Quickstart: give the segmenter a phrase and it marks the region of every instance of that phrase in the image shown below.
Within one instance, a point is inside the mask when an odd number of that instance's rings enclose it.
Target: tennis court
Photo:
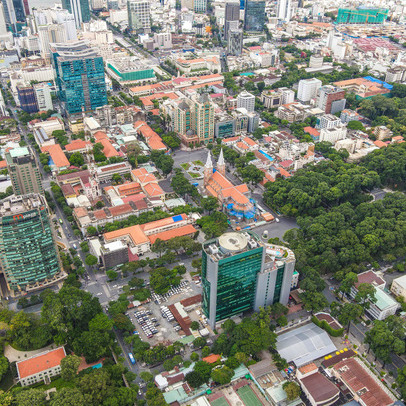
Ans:
[[[263,406],[262,402],[260,401],[249,385],[245,385],[237,390],[238,395],[239,395],[243,402],[246,406]]]
[[[209,402],[213,406],[229,406],[229,405],[227,401],[224,397],[221,397]]]

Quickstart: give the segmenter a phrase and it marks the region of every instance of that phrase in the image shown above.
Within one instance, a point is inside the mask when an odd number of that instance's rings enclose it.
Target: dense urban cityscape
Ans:
[[[403,1],[365,1],[249,0],[65,0],[0,0],[0,406],[342,406],[405,406],[406,391],[406,7]]]

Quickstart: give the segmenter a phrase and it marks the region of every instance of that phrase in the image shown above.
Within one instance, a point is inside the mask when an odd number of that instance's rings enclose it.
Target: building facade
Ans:
[[[69,11],[74,16],[76,27],[80,28],[82,23],[90,21],[90,11],[89,0],[62,0],[62,8]]]
[[[148,1],[142,0],[128,0],[127,4],[128,18],[128,23],[130,28],[134,31],[138,33],[151,33],[151,25],[150,4]]]
[[[249,112],[253,112],[255,109],[255,96],[244,90],[244,91],[240,93],[237,97],[237,108],[244,108]]]
[[[18,148],[12,149],[5,153],[5,159],[7,164],[7,168],[12,182],[14,193],[16,195],[24,195],[34,193],[43,194],[44,192],[41,180],[41,177],[37,161],[34,155],[27,147],[22,147]]]
[[[346,102],[345,95],[345,91],[339,88],[330,85],[326,85],[319,88],[317,94],[317,99],[316,103],[317,107],[324,111],[325,113],[330,114],[334,114],[341,111],[345,109]]]
[[[262,32],[264,30],[265,20],[265,0],[246,0],[245,7],[244,31],[258,32]]]
[[[50,88],[48,84],[46,83],[39,83],[33,85],[34,92],[37,105],[38,109],[38,111],[45,111],[52,110],[53,106]]]
[[[29,114],[38,112],[37,101],[36,103],[35,93],[32,87],[30,86],[17,86],[17,92],[20,105],[21,109],[27,113],[29,113]]]
[[[236,56],[241,55],[243,46],[243,31],[240,29],[229,29],[227,39],[227,52],[228,54]]]
[[[278,0],[277,5],[277,16],[278,20],[285,22],[289,22],[291,18],[292,12],[292,5],[291,0]]]
[[[225,11],[224,32],[224,37],[227,41],[228,37],[228,34],[231,28],[236,29],[234,28],[238,28],[239,19],[240,17],[240,6],[239,2],[227,2],[225,6]]]
[[[310,79],[303,79],[299,81],[297,97],[301,102],[309,102],[309,101],[317,96],[317,93],[322,84],[321,80],[314,78]]]
[[[73,43],[59,44],[51,44],[51,55],[59,96],[64,105],[66,112],[70,114],[80,113],[93,110],[107,104],[107,95],[103,60],[94,49],[88,47],[84,41],[78,41]]]
[[[61,270],[61,266],[56,247],[53,229],[50,220],[46,200],[42,195],[35,194],[20,196],[13,196],[3,200],[0,204],[0,263],[8,289],[13,297],[22,293],[37,290],[58,282],[64,279],[66,275]]]
[[[194,0],[193,3],[194,12],[199,13],[205,13],[207,9],[207,0]]]
[[[295,264],[294,254],[284,247],[271,246],[263,243],[255,233],[246,231],[244,232],[232,232],[224,234],[216,239],[209,240],[203,243],[202,258],[203,306],[203,311],[209,321],[210,327],[215,328],[216,323],[248,310],[259,310],[259,307],[279,302],[286,304],[288,300]],[[282,257],[286,253],[286,257]]]

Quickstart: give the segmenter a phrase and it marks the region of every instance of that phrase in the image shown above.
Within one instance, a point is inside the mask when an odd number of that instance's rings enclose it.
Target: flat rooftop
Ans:
[[[13,195],[4,199],[0,201],[0,217],[15,215],[21,213],[38,208],[42,207],[46,207],[46,203],[45,199],[42,195],[38,194],[31,194],[27,195],[19,195],[17,196]]]

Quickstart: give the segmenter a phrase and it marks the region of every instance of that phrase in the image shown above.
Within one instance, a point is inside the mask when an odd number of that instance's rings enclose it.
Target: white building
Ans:
[[[42,381],[46,384],[50,383],[52,377],[60,374],[61,370],[60,362],[66,357],[64,346],[57,348],[57,349],[38,354],[24,360],[17,362],[16,365],[19,381],[22,387],[27,386]]]
[[[297,98],[302,102],[308,102],[316,97],[318,89],[322,86],[322,84],[321,80],[314,78],[310,79],[304,79],[299,81]]]
[[[172,47],[172,34],[169,32],[165,32],[161,33],[155,33],[153,38],[154,40],[154,48],[167,49],[171,49]]]
[[[393,280],[390,291],[396,296],[400,296],[404,298],[406,301],[406,275],[404,275]]]
[[[397,310],[400,306],[391,296],[384,291],[386,284],[385,280],[372,271],[366,271],[358,275],[358,280],[355,284],[351,289],[350,295],[353,300],[358,292],[358,288],[360,284],[367,284],[372,285],[375,289],[375,302],[370,301],[370,305],[367,311],[372,318],[379,320],[383,320],[387,317],[395,314]]]
[[[292,5],[291,0],[278,0],[277,5],[277,19],[285,22],[289,22],[291,18],[292,12]]]
[[[324,141],[332,143],[334,145],[337,141],[345,139],[347,134],[347,130],[346,126],[342,125],[336,127],[330,128],[324,128],[320,130],[320,134],[319,139],[320,142]]]
[[[325,114],[320,117],[318,122],[316,126],[316,128],[323,129],[330,129],[341,126],[342,124],[341,119],[335,116],[336,115],[329,114]]]
[[[111,10],[109,11],[110,15],[110,20],[111,24],[115,24],[124,23],[128,24],[128,15],[127,8],[119,10]]]
[[[237,108],[244,108],[249,112],[253,112],[255,109],[255,96],[246,91],[241,92],[237,97]]]
[[[50,88],[48,84],[46,83],[37,83],[39,84],[34,84],[33,87],[39,111],[45,111],[52,110],[53,106]]]
[[[127,6],[128,16],[128,23],[131,29],[137,32],[149,33],[151,30],[151,20],[150,5],[149,1],[141,0],[128,0]]]

